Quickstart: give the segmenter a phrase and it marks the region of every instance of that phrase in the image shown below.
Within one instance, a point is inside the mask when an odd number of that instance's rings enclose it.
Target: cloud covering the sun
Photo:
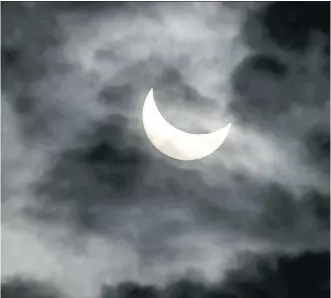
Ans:
[[[274,36],[272,26],[263,18],[270,12],[247,6],[235,6],[219,3],[170,3],[80,4],[4,4],[2,32],[2,128],[3,222],[2,226],[3,252],[3,279],[18,275],[48,280],[60,287],[69,298],[96,298],[102,286],[130,280],[162,286],[174,277],[199,274],[209,281],[223,280],[235,263],[236,255],[244,251],[271,255],[279,251],[297,253],[307,250],[329,249],[329,58],[325,52],[329,34],[315,22],[310,34],[296,42],[301,48],[288,48]],[[155,99],[162,114],[175,127],[192,133],[211,132],[232,121],[231,133],[219,150],[205,159],[190,163],[176,162],[158,154],[147,140],[141,122],[142,105],[150,88],[154,88]]]

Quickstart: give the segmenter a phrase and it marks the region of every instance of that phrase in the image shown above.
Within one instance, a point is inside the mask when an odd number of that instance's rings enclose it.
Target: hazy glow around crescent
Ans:
[[[207,134],[190,134],[177,129],[165,120],[159,111],[154,100],[153,93],[153,89],[151,89],[145,101],[143,109],[143,116],[142,114],[144,128],[147,135],[152,144],[162,153],[172,158],[180,160],[194,160],[202,158],[211,154],[223,143],[227,136],[231,127],[231,123],[219,130],[215,132]]]

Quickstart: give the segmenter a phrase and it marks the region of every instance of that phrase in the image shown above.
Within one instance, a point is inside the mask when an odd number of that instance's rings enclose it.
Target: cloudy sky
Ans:
[[[328,3],[228,3],[42,2],[2,2],[2,9],[2,249],[2,293],[4,298],[21,297],[105,298],[150,297],[180,298],[184,296],[171,288],[184,289],[187,298],[299,297],[297,279],[307,297],[324,297],[329,269],[329,179],[330,151],[329,123],[330,59],[330,7]],[[218,151],[203,159],[191,162],[175,161],[159,153],[148,141],[142,125],[142,106],[151,87],[161,113],[175,127],[191,133],[212,132],[232,122],[230,134]],[[247,281],[259,284],[242,290],[238,283]],[[269,295],[251,292],[251,288],[260,288]],[[195,281],[184,285],[178,282],[184,278]],[[117,285],[124,282],[135,282],[139,285]]]

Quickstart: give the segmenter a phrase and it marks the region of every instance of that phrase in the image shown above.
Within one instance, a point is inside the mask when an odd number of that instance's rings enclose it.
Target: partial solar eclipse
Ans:
[[[200,159],[209,155],[218,149],[225,140],[228,135],[231,125],[230,123],[220,130],[206,134],[191,134],[177,129],[165,120],[159,111],[154,100],[153,89],[151,89],[146,98],[143,108],[143,112],[142,116],[144,129],[150,142],[161,152],[167,156],[177,160],[187,161]]]

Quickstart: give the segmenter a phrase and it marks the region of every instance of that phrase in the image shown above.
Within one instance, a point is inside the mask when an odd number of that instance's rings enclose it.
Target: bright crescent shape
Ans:
[[[151,89],[146,98],[143,109],[143,125],[146,133],[151,143],[162,153],[172,158],[179,160],[193,160],[200,159],[209,155],[218,149],[219,146],[223,143],[227,136],[231,127],[231,123],[216,132],[205,134],[190,134],[177,129],[165,120],[159,111],[154,100],[153,89]]]

